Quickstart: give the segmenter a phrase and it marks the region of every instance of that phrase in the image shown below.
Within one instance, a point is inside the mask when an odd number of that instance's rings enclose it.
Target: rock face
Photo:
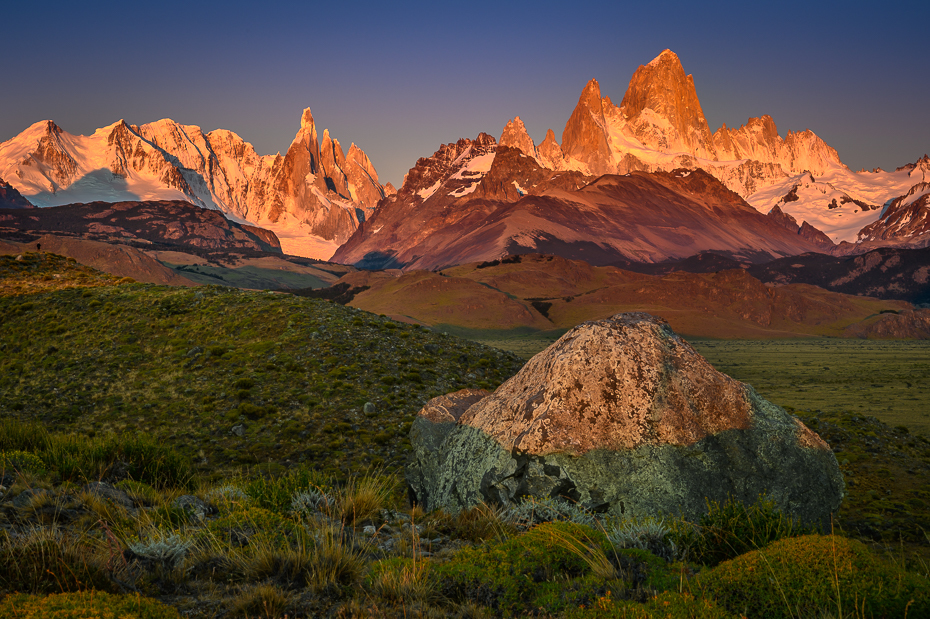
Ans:
[[[706,510],[706,499],[724,500],[729,496],[752,504],[762,492],[772,497],[783,511],[806,522],[826,525],[843,498],[844,483],[831,448],[797,419],[758,396],[752,388],[716,371],[664,322],[641,312],[581,324],[528,362],[518,374],[464,411],[440,417],[435,410],[463,407],[471,396],[453,394],[445,398],[450,404],[432,401],[417,418],[418,429],[410,433],[416,455],[407,472],[412,494],[428,509],[440,507],[453,512],[483,502],[506,504],[528,497],[563,497],[598,511],[608,511],[620,516],[677,514],[696,519]]]
[[[529,135],[522,120],[518,116],[508,122],[504,129],[498,142],[500,146],[507,146],[519,149],[526,155],[537,158],[537,150],[535,145]]]
[[[171,200],[184,200],[201,207],[219,210],[234,218],[276,231],[284,241],[286,253],[326,259],[350,235],[386,194],[369,159],[355,144],[346,157],[339,142],[325,130],[320,138],[310,109],[302,112],[300,127],[286,154],[259,156],[251,145],[235,133],[220,129],[204,133],[199,126],[178,124],[169,118],[138,126],[119,121],[88,136],[70,135],[50,120],[36,123],[14,138],[0,145],[0,174],[37,206],[58,206],[71,203]]]

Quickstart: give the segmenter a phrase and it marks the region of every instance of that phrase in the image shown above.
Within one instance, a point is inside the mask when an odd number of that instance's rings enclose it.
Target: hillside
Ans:
[[[438,272],[359,272],[348,274],[335,285],[348,288],[342,301],[356,307],[485,340],[489,332],[540,332],[564,330],[584,321],[606,317],[622,311],[647,311],[667,319],[676,331],[693,336],[732,338],[775,338],[824,335],[861,337],[869,334],[851,328],[884,312],[899,312],[912,307],[905,302],[839,294],[801,283],[771,287],[739,269],[710,273],[675,272],[659,276],[631,272],[613,267],[595,267],[581,261],[537,254],[524,254],[487,262],[465,264]]]
[[[0,297],[0,351],[0,416],[40,421],[51,429],[93,428],[96,433],[146,433],[171,444],[214,474],[229,466],[303,462],[320,470],[335,471],[378,463],[392,468],[401,464],[407,424],[427,398],[463,387],[494,387],[515,372],[523,362],[510,354],[328,302],[266,292],[250,292],[221,287],[180,288],[114,282],[120,284],[81,288],[40,286],[34,294]],[[38,259],[32,254],[27,261],[4,258],[3,284],[31,279],[50,282],[108,278],[60,258]],[[27,291],[18,283],[9,286],[18,294]]]

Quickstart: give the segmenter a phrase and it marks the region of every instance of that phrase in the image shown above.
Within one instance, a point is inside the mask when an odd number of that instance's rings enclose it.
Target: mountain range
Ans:
[[[852,172],[841,161],[838,153],[809,129],[781,136],[772,117],[750,118],[742,127],[710,129],[698,98],[693,76],[686,74],[678,56],[667,49],[635,72],[619,105],[602,95],[597,79],[588,81],[557,142],[553,129],[536,145],[518,116],[506,123],[499,140],[485,133],[441,146],[433,155],[416,161],[398,190],[380,183],[373,163],[354,143],[346,154],[327,130],[319,137],[310,109],[304,110],[297,135],[285,154],[258,156],[252,146],[228,130],[202,131],[199,127],[163,120],[138,126],[119,121],[88,136],[70,135],[51,121],[41,121],[0,146],[0,177],[9,181],[0,197],[12,206],[50,206],[84,202],[127,202],[181,200],[222,212],[231,220],[273,230],[285,253],[338,261],[367,268],[441,268],[466,262],[496,259],[513,253],[546,252],[600,264],[678,260],[709,250],[756,262],[813,251],[838,255],[858,254],[881,246],[920,247],[930,245],[930,157],[896,169]],[[15,204],[5,195],[18,191]]]
[[[251,145],[233,132],[221,129],[204,133],[200,127],[180,124],[168,119],[138,126],[119,121],[88,136],[71,135],[51,121],[38,122],[0,146],[0,176],[36,206],[55,206],[85,202],[186,201],[204,208],[221,211],[232,220],[266,228],[277,234],[286,253],[327,259],[393,187],[380,184],[376,170],[365,153],[353,143],[346,155],[339,142],[325,130],[320,138],[310,109],[305,109],[301,117],[300,127],[286,154],[259,156]]]

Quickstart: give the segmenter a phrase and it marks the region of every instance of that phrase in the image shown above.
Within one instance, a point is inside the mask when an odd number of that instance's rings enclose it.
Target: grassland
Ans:
[[[324,301],[211,286],[181,290],[107,278],[57,256],[29,255],[0,264],[0,616],[69,618],[82,616],[197,617],[563,617],[567,618],[916,617],[930,614],[930,441],[906,427],[891,427],[866,410],[800,409],[795,412],[834,448],[849,490],[831,535],[809,535],[766,506],[714,505],[702,521],[599,522],[573,505],[523,505],[510,509],[481,507],[458,514],[425,513],[407,504],[399,469],[409,451],[408,424],[427,397],[465,387],[492,388],[517,371],[523,361],[507,352]],[[719,367],[740,378],[750,370],[771,381],[759,389],[792,391],[777,382],[779,375],[800,382],[826,367],[848,383],[855,380],[855,346],[887,345],[883,359],[861,371],[871,380],[884,366],[917,389],[926,389],[924,349],[886,343],[830,341],[746,343],[713,340],[694,343]],[[515,341],[487,332],[498,346],[517,345],[525,357],[545,342],[528,334]],[[179,496],[193,494],[210,508],[201,513],[182,507]],[[778,360],[774,365],[751,364],[759,349]],[[101,479],[113,485],[102,494],[91,483]]]

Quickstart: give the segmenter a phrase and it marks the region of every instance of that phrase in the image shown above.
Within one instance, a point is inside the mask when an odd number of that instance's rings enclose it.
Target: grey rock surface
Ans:
[[[441,508],[452,512],[484,502],[507,505],[527,497],[563,497],[593,510],[623,516],[674,514],[697,520],[706,510],[706,500],[725,501],[729,496],[749,505],[764,493],[773,499],[782,511],[805,522],[826,527],[843,498],[844,484],[835,457],[827,444],[794,417],[760,397],[752,388],[716,371],[662,321],[642,312],[581,324],[533,359],[493,394],[473,401],[453,393],[428,403],[410,429],[414,453],[406,474],[413,498],[429,509]],[[441,415],[452,403],[457,414]]]

